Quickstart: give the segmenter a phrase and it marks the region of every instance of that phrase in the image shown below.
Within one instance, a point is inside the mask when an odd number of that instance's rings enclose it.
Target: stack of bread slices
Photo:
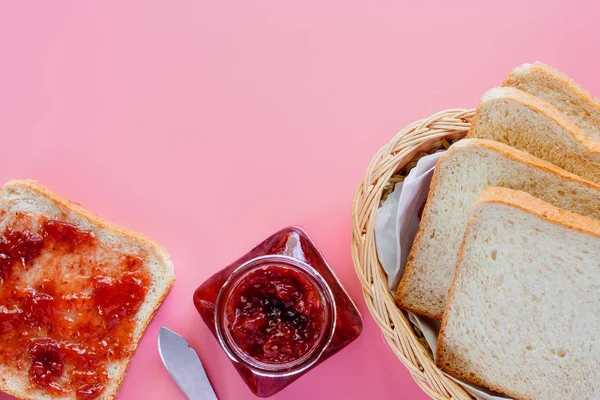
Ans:
[[[396,297],[399,306],[417,314],[441,320],[436,362],[442,370],[455,377],[484,386],[517,399],[600,399],[600,336],[597,332],[600,323],[600,102],[565,75],[541,63],[533,63],[515,68],[502,86],[489,91],[482,97],[468,137],[451,146],[438,162],[418,233],[413,245]]]

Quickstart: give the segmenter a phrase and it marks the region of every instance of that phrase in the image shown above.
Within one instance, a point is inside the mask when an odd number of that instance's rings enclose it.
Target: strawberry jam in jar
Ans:
[[[359,336],[362,330],[362,319],[357,309],[314,244],[303,230],[295,226],[277,232],[244,256],[209,279],[194,292],[194,303],[201,316],[253,393],[261,397],[271,396],[284,388],[309,370],[340,350]]]

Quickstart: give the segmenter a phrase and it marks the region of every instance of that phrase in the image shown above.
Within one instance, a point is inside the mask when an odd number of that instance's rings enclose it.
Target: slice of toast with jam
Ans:
[[[18,180],[7,183],[0,191],[0,390],[22,399],[111,399],[115,397],[129,363],[146,328],[172,286],[175,276],[169,256],[163,248],[142,236],[109,223],[33,181]]]

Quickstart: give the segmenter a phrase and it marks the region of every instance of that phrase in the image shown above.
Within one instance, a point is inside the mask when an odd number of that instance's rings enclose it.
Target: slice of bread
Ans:
[[[537,62],[535,63],[527,63],[515,68],[502,85],[516,88],[529,93],[549,103],[577,124],[585,135],[600,140],[600,101],[566,75],[543,63]]]
[[[597,339],[597,329],[600,324],[600,221],[563,210],[520,191],[493,187],[484,190],[474,206],[459,254],[456,273],[438,341],[436,364],[444,371],[455,377],[478,384],[518,399],[543,400],[600,399],[600,343]]]
[[[24,336],[17,329],[13,334],[0,325],[0,390],[22,399],[76,399],[76,390],[56,390],[37,384],[30,375],[34,364],[32,340],[52,340],[61,351],[66,351],[67,343],[84,356],[92,354],[98,346],[104,346],[110,355],[103,368],[104,389],[98,392],[97,399],[114,399],[121,384],[132,356],[148,325],[170,290],[175,278],[172,261],[164,248],[140,235],[112,224],[104,220],[31,180],[17,180],[6,183],[0,191],[0,245],[0,252],[16,229],[30,233],[44,243],[36,258],[18,257],[13,261],[12,272],[6,272],[0,286],[0,317],[5,317],[10,311],[28,303],[15,303],[14,292],[32,294],[49,291],[40,298],[46,302],[51,294],[52,308],[36,320],[37,328],[33,331],[24,325],[19,325],[29,336]],[[65,376],[73,367],[66,358],[59,370],[60,377],[56,384],[71,383],[74,375]],[[106,331],[106,340],[84,349],[79,337],[97,338],[100,327]],[[61,229],[50,246],[46,244],[49,221]],[[60,331],[45,323],[59,312],[61,324]],[[132,301],[137,292],[122,288],[139,288],[143,279],[146,292]],[[82,392],[95,392],[93,387],[80,385]],[[79,234],[69,243],[66,234]],[[5,258],[6,254],[0,254],[0,263]],[[133,286],[120,285],[131,281]],[[115,294],[106,298],[100,295]],[[59,309],[59,305],[69,305]]]
[[[577,125],[550,104],[528,93],[512,87],[504,87],[491,89],[483,95],[469,133],[467,137],[489,139],[499,141],[528,152],[573,173],[600,184],[600,141],[583,134]]]
[[[405,271],[396,294],[397,305],[416,313],[437,319],[442,317],[453,276],[458,252],[472,206],[480,193],[486,186],[500,186],[525,191],[558,207],[600,220],[600,185],[585,180],[531,155],[498,142],[482,139],[464,139],[452,145],[438,161],[418,232],[408,258]]]

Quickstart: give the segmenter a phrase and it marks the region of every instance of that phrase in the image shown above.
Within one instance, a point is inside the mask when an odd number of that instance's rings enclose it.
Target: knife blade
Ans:
[[[184,393],[189,400],[218,400],[208,378],[200,360],[195,350],[191,347],[186,339],[165,327],[161,327],[158,337],[158,348],[160,356],[167,370],[179,387]]]

